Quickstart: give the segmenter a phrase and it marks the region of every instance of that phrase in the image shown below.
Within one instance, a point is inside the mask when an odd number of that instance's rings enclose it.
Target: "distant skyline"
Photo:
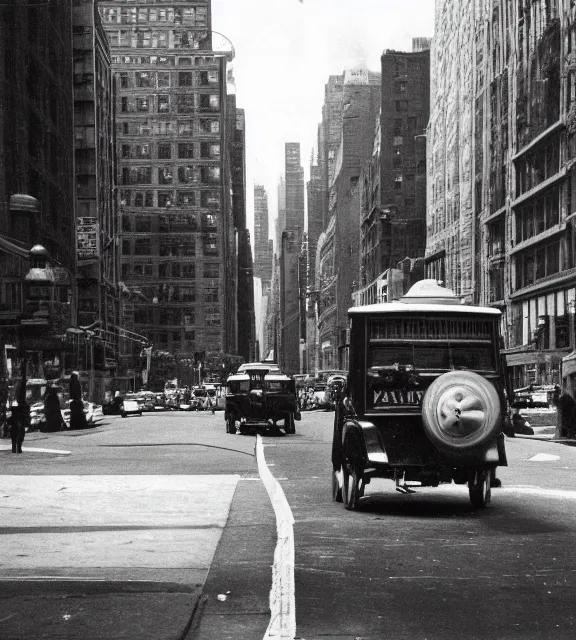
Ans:
[[[263,184],[269,196],[270,232],[272,236],[277,212],[277,184],[284,171],[284,146],[286,142],[299,142],[306,181],[309,177],[309,160],[315,146],[324,96],[324,87],[330,74],[341,74],[346,68],[365,67],[374,71],[380,71],[380,57],[384,49],[411,50],[413,37],[432,37],[434,25],[434,0],[284,0],[212,0],[213,29],[227,36],[234,45],[236,57],[232,64],[235,78],[238,107],[246,110],[247,206],[248,223],[253,238],[253,188],[255,184]]]

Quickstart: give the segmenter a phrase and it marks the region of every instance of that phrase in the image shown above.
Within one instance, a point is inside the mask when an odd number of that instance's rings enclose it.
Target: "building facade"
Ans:
[[[407,257],[423,256],[426,245],[426,150],[425,131],[429,116],[429,92],[430,54],[428,50],[410,53],[387,51],[382,55],[382,97],[381,108],[376,121],[373,150],[369,161],[363,169],[360,181],[360,255],[359,294],[354,298],[360,304],[376,302],[381,299],[382,282],[386,280],[385,271],[396,267],[397,263]]]
[[[254,249],[255,253],[254,266],[255,277],[261,278],[263,293],[269,289],[272,275],[273,247],[273,242],[269,237],[269,220],[268,197],[265,188],[261,185],[254,185]]]
[[[67,357],[66,329],[76,325],[74,274],[76,264],[75,247],[74,148],[73,107],[72,0],[55,3],[29,3],[24,0],[15,0],[0,6],[0,361],[0,402],[4,408],[7,390],[21,374],[21,362],[25,362],[28,377],[35,380],[58,379],[66,374],[66,365],[73,364]],[[48,280],[35,286],[32,277],[25,281],[33,264],[31,248],[38,243],[44,246],[54,266],[44,273]],[[23,320],[33,320],[30,332],[24,329]],[[34,326],[34,313],[41,325]]]
[[[291,230],[299,230],[300,239],[304,231],[305,208],[304,185],[304,173],[301,164],[300,143],[285,143],[285,224],[284,229]]]
[[[115,186],[116,166],[114,107],[114,87],[108,42],[102,26],[96,2],[92,0],[77,0],[74,4],[73,17],[74,89],[74,128],[77,228],[78,325],[92,328],[97,336],[91,347],[92,358],[88,383],[88,392],[91,399],[101,401],[106,391],[111,391],[112,378],[115,374],[118,343],[119,305],[119,250]]]
[[[319,368],[347,368],[347,349],[348,310],[352,305],[352,295],[358,286],[360,234],[358,217],[359,207],[359,182],[362,169],[369,161],[374,148],[374,124],[380,109],[381,95],[380,74],[360,69],[344,72],[342,96],[343,101],[341,139],[334,163],[334,175],[328,195],[328,224],[319,238],[316,251],[315,284],[314,290],[318,292],[318,320]]]
[[[151,1],[133,2],[119,0],[100,4],[103,23],[111,46],[112,64],[118,79],[117,104],[117,136],[121,210],[122,278],[128,293],[123,305],[123,325],[146,337],[156,348],[182,355],[210,351],[227,351],[236,347],[236,331],[229,325],[232,320],[236,325],[235,280],[228,277],[234,262],[233,256],[235,237],[231,207],[231,179],[226,90],[226,56],[211,52],[211,9],[209,1],[159,3]]]
[[[432,56],[432,105],[428,134],[429,156],[429,187],[427,272],[476,303],[495,305],[503,311],[502,328],[508,362],[516,388],[529,384],[554,384],[560,382],[560,361],[574,346],[576,279],[575,236],[573,227],[575,178],[573,160],[576,152],[574,36],[575,10],[570,1],[547,2],[543,0],[456,2],[437,2],[436,33]]]

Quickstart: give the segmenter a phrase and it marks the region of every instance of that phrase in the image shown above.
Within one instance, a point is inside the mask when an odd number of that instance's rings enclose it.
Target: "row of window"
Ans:
[[[209,142],[190,142],[173,144],[169,142],[153,144],[147,142],[138,144],[121,144],[121,159],[146,159],[150,158],[165,159],[170,159],[174,158],[183,159],[219,159],[221,147],[219,143]]]
[[[157,270],[152,262],[136,262],[130,263],[126,262],[122,264],[122,273],[123,279],[146,277],[153,278],[180,279],[196,279],[196,264],[189,262],[190,263],[168,262],[159,264]],[[218,279],[220,272],[220,265],[216,263],[207,263],[203,265],[203,278],[208,279],[213,281]],[[166,289],[165,294],[157,293],[156,297],[163,301],[170,301],[175,299],[167,297],[174,288],[171,286]]]
[[[120,111],[123,113],[158,113],[162,114],[175,113],[214,112],[219,110],[220,106],[220,98],[218,94],[201,94],[189,93],[187,94],[162,94],[155,96],[132,97],[122,96],[120,100]]]
[[[182,30],[177,29],[154,31],[147,29],[138,29],[136,30],[107,30],[108,39],[111,47],[137,48],[172,49],[186,48],[187,49],[199,49],[201,43],[207,39],[208,35],[207,31],[199,31],[186,29]]]
[[[198,6],[194,7],[144,7],[123,8],[102,8],[100,12],[103,22],[108,23],[132,24],[161,23],[171,23],[195,26],[207,26],[208,14],[207,7]]]
[[[532,200],[528,203],[516,209],[515,217],[516,219],[516,244],[542,233],[558,224],[560,220],[559,189],[553,189]]]
[[[560,166],[560,137],[555,137],[546,144],[539,147],[535,150],[524,155],[515,163],[516,169],[516,195],[519,196],[558,173]]]
[[[122,216],[122,231],[126,232],[147,233],[186,233],[198,231],[200,227],[199,222],[199,215],[194,213],[186,213],[184,214],[176,214],[155,216],[153,215],[137,215],[133,216],[125,215]],[[217,216],[213,214],[205,213],[202,216],[202,230],[211,232],[217,230],[218,224]]]
[[[515,259],[516,281],[516,290],[530,285],[543,278],[557,273],[562,270],[560,259],[560,241],[555,241],[550,243],[531,247],[527,250],[517,255]]]
[[[128,206],[150,208],[156,207],[161,208],[167,208],[173,206],[197,206],[208,209],[218,209],[220,206],[220,192],[212,190],[195,191],[190,189],[164,190],[159,191],[147,190],[146,191],[122,189],[120,193],[120,201],[122,207]]]
[[[139,256],[183,257],[194,257],[196,254],[196,237],[187,235],[185,236],[160,237],[157,243],[150,238],[123,239],[122,244],[122,253],[123,257],[134,255]],[[204,233],[202,237],[203,254],[213,256],[218,254],[218,242],[216,233]]]
[[[204,87],[217,85],[219,80],[219,70],[181,71],[177,72],[163,71],[148,71],[128,72],[120,72],[118,75],[121,89],[138,88],[158,88],[181,87]]]
[[[218,64],[217,58],[210,56],[202,56],[196,55],[193,57],[188,56],[184,57],[180,56],[155,55],[147,56],[123,55],[112,55],[111,60],[112,64],[116,64],[129,65],[134,64],[168,66],[210,66]]]
[[[171,136],[177,133],[178,136],[186,138],[198,135],[208,135],[219,134],[220,130],[220,123],[218,119],[206,118],[200,118],[198,119],[189,119],[173,121],[153,121],[149,120],[129,121],[119,122],[117,128],[118,134],[126,136]]]
[[[176,177],[172,167],[161,167],[156,169],[156,184],[167,185],[176,183],[183,184],[203,184],[207,185],[220,183],[221,171],[219,165],[211,166],[192,165],[188,166],[177,166]],[[131,166],[129,167],[123,167],[121,171],[121,184],[125,185],[146,184],[152,184],[153,171],[151,166]]]

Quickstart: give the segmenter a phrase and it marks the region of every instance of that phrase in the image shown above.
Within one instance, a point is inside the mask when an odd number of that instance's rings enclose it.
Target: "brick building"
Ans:
[[[203,351],[234,351],[236,347],[236,284],[229,274],[236,272],[231,194],[230,130],[226,94],[226,56],[211,52],[211,14],[209,1],[159,3],[145,0],[137,3],[119,0],[100,3],[101,13],[112,51],[112,64],[118,79],[117,106],[117,138],[121,208],[122,278],[129,293],[123,308],[123,324],[148,338],[157,348],[188,356]]]
[[[347,312],[352,303],[352,294],[357,285],[359,266],[359,191],[358,184],[362,169],[371,157],[374,144],[374,123],[380,108],[381,94],[381,74],[361,69],[344,72],[343,78],[340,145],[334,160],[334,175],[328,194],[328,223],[317,242],[315,273],[316,283],[314,289],[318,291],[318,341],[320,352],[320,368],[345,368],[347,364],[345,347],[347,340],[348,317]]]
[[[426,152],[425,129],[429,118],[430,51],[423,50],[418,52],[406,52],[386,51],[382,56],[382,89],[381,108],[376,120],[373,149],[370,160],[363,169],[360,181],[360,272],[356,300],[361,304],[382,301],[381,285],[386,279],[385,271],[396,267],[397,263],[407,257],[423,256],[426,244]],[[417,39],[420,47],[427,39]]]
[[[117,285],[119,278],[119,251],[115,186],[116,178],[116,163],[114,109],[114,87],[108,42],[103,29],[95,0],[78,0],[74,3],[73,18],[75,168],[77,208],[77,241],[78,323],[82,326],[90,326],[97,332],[98,338],[93,345],[94,375],[90,375],[87,387],[92,400],[101,401],[106,390],[111,391],[110,387],[115,370],[118,345],[119,295]]]

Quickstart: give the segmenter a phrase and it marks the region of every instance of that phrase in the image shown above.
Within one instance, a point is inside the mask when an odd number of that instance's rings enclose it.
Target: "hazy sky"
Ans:
[[[238,106],[246,110],[247,138],[247,211],[250,228],[253,223],[253,184],[263,184],[268,191],[271,219],[276,217],[276,185],[284,170],[284,142],[301,142],[302,162],[307,179],[310,155],[316,143],[317,126],[321,119],[324,89],[328,76],[361,65],[375,71],[380,71],[380,55],[384,49],[411,50],[412,37],[429,37],[433,35],[434,21],[434,0],[292,0],[212,0],[213,30],[220,32],[232,41],[237,55],[233,63]]]

